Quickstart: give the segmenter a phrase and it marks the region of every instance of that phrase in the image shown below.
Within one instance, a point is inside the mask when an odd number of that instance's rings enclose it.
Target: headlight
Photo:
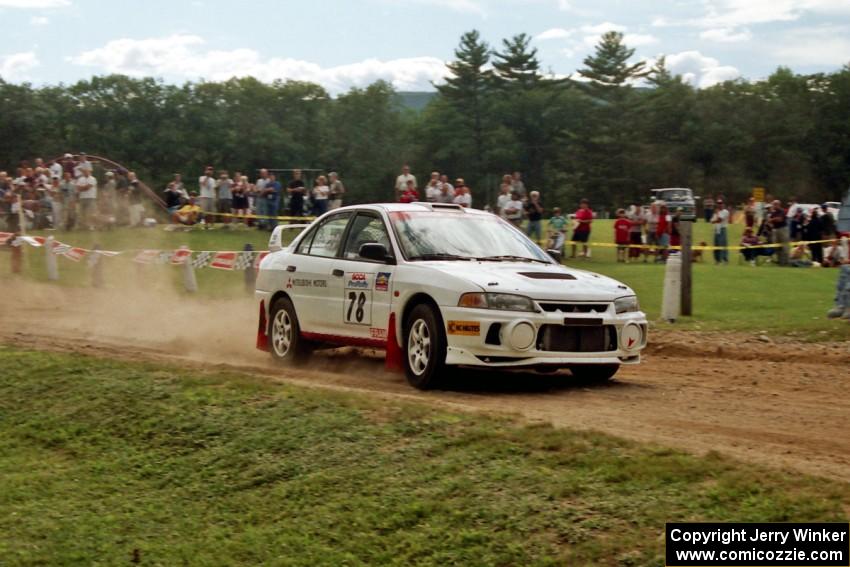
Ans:
[[[614,303],[615,307],[615,310],[617,314],[629,312],[636,312],[640,309],[638,300],[636,296],[629,296],[616,299]]]
[[[536,310],[534,303],[530,298],[520,295],[496,293],[466,293],[461,296],[457,306],[462,307],[514,311],[525,311],[532,312]]]

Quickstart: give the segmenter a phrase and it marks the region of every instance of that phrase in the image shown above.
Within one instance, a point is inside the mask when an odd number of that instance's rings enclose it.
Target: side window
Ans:
[[[360,214],[353,221],[346,243],[343,253],[343,258],[350,260],[359,260],[359,250],[362,245],[368,243],[378,243],[383,244],[391,254],[392,250],[387,230],[383,222],[379,217],[370,215]]]
[[[317,227],[310,243],[309,250],[305,252],[311,256],[328,257],[336,257],[344,233],[350,217],[350,214],[344,215],[337,215],[327,220]]]
[[[316,227],[312,227],[309,231],[305,236],[299,243],[295,250],[295,254],[307,254],[309,250],[311,244],[316,232]]]

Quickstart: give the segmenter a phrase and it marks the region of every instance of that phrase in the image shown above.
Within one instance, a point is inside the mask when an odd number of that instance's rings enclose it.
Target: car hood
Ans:
[[[474,284],[489,292],[518,293],[538,300],[609,301],[635,293],[629,287],[613,279],[590,272],[564,266],[522,262],[480,262],[448,261],[446,262],[429,262],[431,267]]]

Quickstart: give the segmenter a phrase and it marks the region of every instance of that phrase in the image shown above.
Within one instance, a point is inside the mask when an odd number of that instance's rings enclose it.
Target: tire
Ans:
[[[404,362],[406,378],[411,385],[420,390],[427,390],[437,386],[445,370],[446,348],[446,339],[442,324],[433,306],[421,304],[413,308],[405,322],[404,331]]]
[[[570,367],[570,372],[575,379],[586,382],[601,383],[610,380],[618,371],[621,365],[617,364],[589,364],[587,365],[575,365]]]
[[[294,306],[289,298],[284,297],[276,300],[273,305],[270,313],[268,334],[269,340],[270,352],[274,360],[281,364],[296,364],[304,362],[310,355],[312,350],[311,344],[300,336],[300,327]]]

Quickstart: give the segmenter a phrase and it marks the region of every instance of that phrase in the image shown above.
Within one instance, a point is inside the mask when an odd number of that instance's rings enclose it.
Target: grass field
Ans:
[[[662,565],[665,521],[846,521],[850,492],[846,484],[765,470],[711,454],[699,457],[601,435],[519,425],[511,421],[365,397],[285,386],[245,375],[0,348],[0,545],[3,565],[66,565],[125,564],[136,560],[144,565],[359,565]]]
[[[675,328],[742,331],[795,336],[805,340],[842,340],[850,338],[850,325],[842,321],[826,320],[825,313],[832,305],[837,272],[833,269],[803,268],[780,268],[773,265],[754,267],[739,262],[737,252],[730,252],[729,266],[714,266],[710,252],[705,252],[704,262],[694,265],[694,316],[677,321]],[[185,233],[167,232],[157,229],[124,229],[101,233],[79,232],[54,234],[59,241],[88,248],[97,243],[106,249],[156,248],[171,249],[186,245],[195,250],[240,250],[248,242],[257,250],[267,249],[268,233],[251,230],[201,230]],[[590,259],[565,260],[570,265],[595,271],[621,280],[635,289],[644,309],[652,320],[657,320],[660,312],[664,265],[642,264],[616,264],[614,248],[596,247]],[[201,294],[216,296],[230,296],[244,293],[241,273],[206,269],[196,271]],[[84,263],[78,264],[60,258],[61,282],[70,285],[88,285],[89,278]],[[46,280],[43,251],[27,248],[27,274],[38,280]],[[612,221],[595,221],[591,242],[611,243],[613,239]],[[711,226],[701,222],[694,225],[694,242],[712,242]],[[181,279],[179,270],[169,266],[146,266],[150,270],[163,270],[179,289]],[[729,243],[738,243],[742,229],[741,225],[731,225]],[[9,261],[0,255],[0,278],[9,274]],[[130,264],[129,260],[115,258],[107,261]]]

